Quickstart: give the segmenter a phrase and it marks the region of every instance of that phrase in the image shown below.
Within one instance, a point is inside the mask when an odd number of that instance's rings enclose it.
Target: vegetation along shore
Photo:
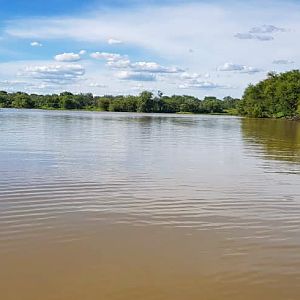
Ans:
[[[45,95],[29,94],[22,92],[17,92],[9,93],[4,91],[0,91],[0,107],[5,108],[50,109],[62,109],[69,110],[73,109],[96,110],[118,112],[168,113],[202,113],[206,114],[221,113],[225,113],[260,118],[284,118],[296,120],[300,119],[300,70],[295,70],[279,74],[270,72],[265,80],[261,81],[255,85],[248,85],[241,100],[227,96],[221,100],[214,97],[206,97],[202,100],[192,96],[181,95],[166,96],[159,92],[155,95],[151,92],[145,91],[136,96],[128,95],[108,96],[94,96],[90,93],[76,95],[69,92],[64,92],[60,94]]]

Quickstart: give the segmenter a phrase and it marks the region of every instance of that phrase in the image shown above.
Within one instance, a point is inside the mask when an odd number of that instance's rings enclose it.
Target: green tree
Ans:
[[[137,108],[137,112],[143,112],[148,113],[153,112],[153,93],[148,91],[144,91],[139,95],[138,99]]]
[[[294,118],[300,116],[299,110],[300,100],[300,70],[293,70],[285,73],[277,74],[273,72],[268,73],[267,78],[255,85],[249,85],[245,91],[241,102],[238,109],[239,109],[240,114],[251,117],[281,117]]]
[[[59,95],[60,108],[65,109],[75,109],[80,108],[78,101],[77,101],[75,96],[72,93],[68,92],[64,92]]]
[[[16,108],[34,108],[35,106],[34,102],[30,96],[28,94],[19,92],[13,96],[12,106]]]
[[[6,108],[4,107],[10,107],[11,104],[10,97],[6,91],[0,91],[0,107]]]

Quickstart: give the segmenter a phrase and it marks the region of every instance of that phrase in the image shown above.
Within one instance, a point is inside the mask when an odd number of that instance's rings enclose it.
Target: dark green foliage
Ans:
[[[141,93],[138,100],[137,108],[137,112],[143,112],[147,113],[154,112],[155,109],[155,105],[153,97],[153,93],[146,91],[145,91]]]
[[[94,107],[98,107],[100,110],[107,111],[109,110],[110,102],[110,98],[108,97],[98,97],[94,98]]]
[[[27,94],[19,92],[15,93],[0,92],[0,107],[15,108],[29,108],[52,109],[82,109],[97,110],[119,112],[132,112],[155,113],[224,113],[229,109],[236,108],[237,104],[239,100],[228,97],[221,100],[214,97],[207,97],[203,100],[190,96],[185,95],[181,96],[176,95],[170,96],[165,96],[159,91],[156,96],[151,92],[145,91],[137,96],[109,96],[95,97],[91,94],[81,94],[75,95],[68,92],[64,92],[60,94],[46,95]]]
[[[14,97],[12,102],[12,106],[16,108],[33,108],[35,107],[35,103],[32,97],[25,93],[17,92]]]
[[[265,117],[272,117],[279,118],[283,117],[290,118],[297,118],[300,114],[300,70],[294,70],[285,73],[277,74],[272,72],[268,74],[268,78],[255,85],[249,85],[244,94],[238,109],[240,114],[251,117],[256,117],[260,118]]]
[[[11,104],[10,97],[7,92],[3,91],[0,91],[0,108],[3,107],[10,107]]]

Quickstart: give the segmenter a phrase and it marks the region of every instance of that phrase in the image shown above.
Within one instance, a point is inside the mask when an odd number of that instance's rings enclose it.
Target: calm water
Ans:
[[[181,299],[243,300],[252,299],[277,300],[300,299],[300,123],[280,120],[250,120],[233,117],[193,115],[154,115],[115,113],[32,111],[27,110],[0,110],[0,285],[1,299],[10,300],[148,299],[177,300]]]

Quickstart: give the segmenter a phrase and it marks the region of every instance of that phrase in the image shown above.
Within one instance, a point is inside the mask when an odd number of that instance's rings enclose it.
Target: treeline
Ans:
[[[97,110],[119,112],[171,113],[227,113],[259,118],[283,118],[300,119],[300,70],[295,70],[279,74],[271,72],[266,79],[255,85],[248,85],[241,100],[227,97],[221,100],[214,97],[206,97],[202,100],[195,97],[183,95],[164,96],[160,91],[156,96],[152,92],[145,91],[137,96],[126,96],[122,95],[116,96],[94,96],[90,93],[77,95],[67,92],[59,94],[45,95],[29,94],[21,92],[11,93],[0,91],[0,107],[5,108],[22,108],[53,109],[72,109]]]
[[[300,70],[293,70],[285,73],[277,74],[272,72],[268,74],[268,78],[255,85],[249,85],[245,91],[243,97],[238,106],[238,111],[241,115],[260,118],[283,118],[300,119]]]
[[[6,108],[51,109],[75,109],[96,110],[118,112],[134,112],[157,113],[223,113],[227,112],[234,113],[240,100],[229,97],[226,97],[222,100],[212,97],[206,97],[202,100],[191,96],[165,96],[160,92],[156,95],[146,90],[137,96],[105,96],[101,97],[95,96],[89,93],[76,95],[68,92],[64,92],[60,94],[46,95],[29,94],[21,92],[9,93],[2,91],[0,93],[0,107]]]

